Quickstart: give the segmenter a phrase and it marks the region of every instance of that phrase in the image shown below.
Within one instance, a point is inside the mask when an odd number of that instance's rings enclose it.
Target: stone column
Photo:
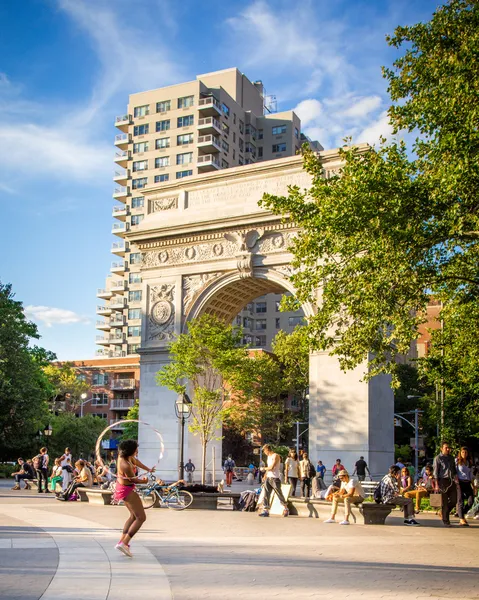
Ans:
[[[390,387],[390,378],[386,376],[375,377],[369,382],[360,381],[366,368],[364,364],[351,371],[345,373],[340,369],[338,360],[324,352],[315,352],[310,355],[310,396],[309,443],[310,457],[315,464],[319,458],[328,469],[329,476],[336,459],[339,458],[350,473],[354,470],[354,463],[363,455],[374,478],[384,475],[389,467],[394,461],[394,429],[393,416],[394,410],[393,393]]]

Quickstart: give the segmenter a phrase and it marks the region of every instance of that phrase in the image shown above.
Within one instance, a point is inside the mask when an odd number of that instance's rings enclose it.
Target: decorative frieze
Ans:
[[[178,208],[178,196],[174,196],[172,197],[162,197],[164,198],[153,197],[149,199],[149,213],[153,213],[161,211],[169,210]]]
[[[198,275],[184,276],[182,282],[183,311],[183,315],[186,316],[192,303],[199,294],[205,289],[209,282],[223,274],[220,272],[215,272],[213,273],[207,273]]]
[[[175,310],[174,306],[175,292],[175,284],[161,284],[159,285],[150,287],[149,292],[148,330],[147,335],[148,341],[160,340],[167,341],[173,339],[174,335]]]

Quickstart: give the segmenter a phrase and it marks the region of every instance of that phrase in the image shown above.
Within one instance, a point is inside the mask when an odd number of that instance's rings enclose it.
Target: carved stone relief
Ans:
[[[237,259],[237,268],[240,274],[240,278],[253,277],[253,250],[257,243],[264,236],[264,229],[260,228],[251,230],[242,230],[235,232],[225,234],[225,239],[235,244],[237,249],[236,257]]]
[[[150,288],[149,308],[148,319],[148,331],[147,338],[149,341],[158,340],[170,341],[174,336],[175,309],[174,306],[175,288],[175,284],[161,284]]]
[[[210,281],[218,277],[223,273],[220,272],[213,273],[207,273],[198,275],[186,276],[183,277],[182,285],[183,295],[183,316],[185,316],[194,300],[198,295],[207,285]]]
[[[154,197],[149,200],[150,204],[150,208],[149,212],[152,213],[167,210],[176,209],[178,206],[178,196],[171,197],[157,198]]]

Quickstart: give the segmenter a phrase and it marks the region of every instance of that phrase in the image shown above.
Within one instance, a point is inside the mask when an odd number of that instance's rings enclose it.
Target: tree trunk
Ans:
[[[201,481],[202,485],[205,485],[206,477],[205,478],[206,472],[206,458],[207,442],[202,441],[202,462]]]

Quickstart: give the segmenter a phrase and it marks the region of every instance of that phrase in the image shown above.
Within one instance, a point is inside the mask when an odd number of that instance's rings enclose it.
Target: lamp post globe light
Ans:
[[[93,398],[86,400],[87,396],[87,394],[86,393],[82,393],[80,397],[81,401],[80,410],[80,417],[83,417],[83,405],[91,401]]]
[[[51,425],[52,424],[48,424],[48,426],[44,429],[43,433],[46,437],[50,437],[52,435],[53,429]]]
[[[185,423],[191,414],[192,408],[192,403],[189,396],[185,393],[179,395],[175,403],[175,412],[177,417],[180,421],[180,457],[178,473],[179,473],[179,479],[184,479],[184,431]]]

